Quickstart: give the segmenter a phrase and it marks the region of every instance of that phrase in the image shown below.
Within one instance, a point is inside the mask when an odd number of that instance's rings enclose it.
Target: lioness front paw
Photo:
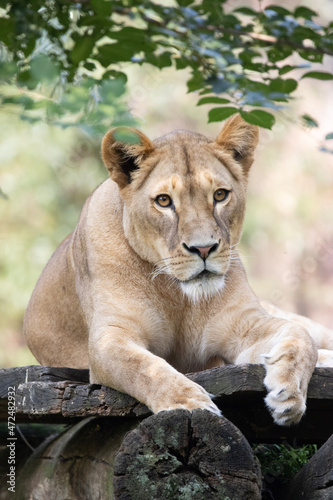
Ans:
[[[185,409],[191,411],[195,409],[205,409],[219,416],[223,416],[221,412],[211,399],[213,396],[200,386],[196,384],[186,388],[182,392],[179,388],[167,401],[156,402],[152,408],[155,413],[177,409]]]
[[[300,391],[294,390],[290,387],[278,387],[270,391],[266,384],[265,384],[269,391],[269,392],[265,399],[265,402],[276,424],[287,426],[297,424],[301,419],[306,409],[306,400]]]
[[[297,340],[287,338],[277,343],[268,354],[263,355],[264,361],[266,368],[266,375],[264,383],[268,391],[265,401],[269,410],[277,424],[286,426],[297,424],[301,419],[306,409],[306,400],[308,384],[315,366],[317,355],[317,351],[312,341],[308,342],[307,332]]]

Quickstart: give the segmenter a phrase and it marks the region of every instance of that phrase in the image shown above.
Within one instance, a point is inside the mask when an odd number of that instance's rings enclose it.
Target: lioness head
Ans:
[[[141,258],[155,265],[155,275],[165,273],[181,285],[182,291],[192,299],[207,298],[223,289],[226,274],[231,263],[233,247],[237,244],[240,238],[245,209],[247,179],[249,170],[254,158],[254,151],[258,141],[258,128],[248,124],[237,115],[229,119],[215,141],[198,134],[185,131],[173,132],[152,142],[138,130],[127,128],[117,128],[107,132],[102,145],[102,155],[111,177],[118,185],[124,204],[123,220],[125,235],[134,250]]]

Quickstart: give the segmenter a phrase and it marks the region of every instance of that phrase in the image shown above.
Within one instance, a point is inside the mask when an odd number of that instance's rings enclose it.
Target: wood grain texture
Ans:
[[[24,500],[113,500],[113,466],[115,457],[125,434],[139,423],[132,419],[87,418],[66,429],[62,434],[48,438],[40,445],[17,472],[16,491],[16,498]],[[0,497],[3,490],[0,485]]]
[[[193,500],[210,500],[226,498],[241,500],[259,500],[261,496],[261,480],[260,467],[247,441],[237,428],[227,420],[204,410],[195,410],[191,413],[183,410],[158,413],[146,419],[137,428],[126,435],[116,457],[114,467],[114,485],[115,499],[121,500],[154,500],[179,498]]]
[[[17,367],[6,369],[0,369],[0,398],[7,397],[8,387],[12,386],[17,387],[20,383],[42,381],[46,382],[69,381],[89,384],[89,370],[67,368],[65,367],[48,367],[36,365],[29,365],[31,366]]]

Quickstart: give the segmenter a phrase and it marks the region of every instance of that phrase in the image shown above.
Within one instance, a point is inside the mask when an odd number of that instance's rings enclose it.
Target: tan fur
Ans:
[[[31,350],[42,364],[82,368],[89,367],[91,382],[107,385],[132,395],[149,406],[155,412],[177,408],[203,408],[220,413],[207,392],[182,374],[226,363],[264,363],[267,370],[265,381],[268,392],[266,402],[276,422],[285,426],[298,422],[305,410],[307,386],[317,360],[317,349],[325,348],[320,361],[333,366],[333,333],[315,325],[314,341],[310,335],[312,323],[295,316],[289,322],[284,313],[273,309],[273,316],[261,305],[248,284],[244,270],[235,248],[240,238],[245,209],[247,179],[258,138],[258,130],[236,116],[229,120],[215,141],[194,133],[178,131],[152,142],[139,131],[122,129],[111,130],[103,139],[102,156],[111,176],[87,200],[77,227],[53,255],[36,286],[25,316],[25,334]],[[229,194],[224,201],[214,202],[214,193],[219,189],[229,190]],[[172,201],[172,206],[162,207],[156,201],[159,195],[168,195]],[[121,140],[128,132],[132,141]]]

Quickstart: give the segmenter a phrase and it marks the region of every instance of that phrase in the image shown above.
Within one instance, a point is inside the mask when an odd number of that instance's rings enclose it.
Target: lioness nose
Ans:
[[[184,242],[184,247],[192,253],[195,253],[199,255],[204,260],[206,260],[210,253],[211,253],[218,248],[218,244],[217,243],[211,246],[200,247],[198,246],[192,246],[188,247]]]

